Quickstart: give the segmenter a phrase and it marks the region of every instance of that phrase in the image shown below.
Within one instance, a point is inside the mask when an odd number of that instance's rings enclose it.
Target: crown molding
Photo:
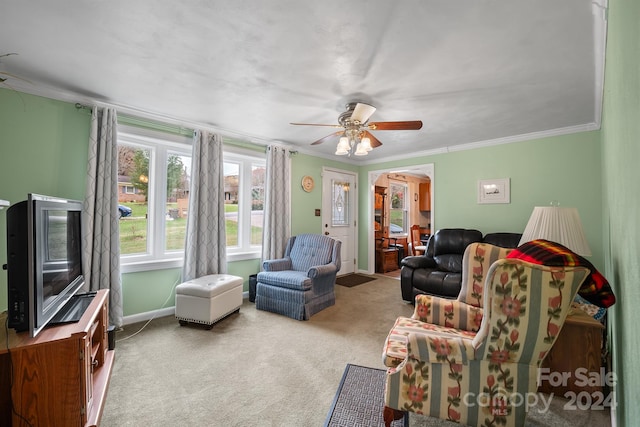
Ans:
[[[596,87],[596,113],[593,122],[585,124],[505,137],[431,149],[385,157],[384,159],[378,159],[366,160],[366,158],[358,159],[321,153],[285,142],[266,139],[218,128],[211,125],[192,122],[128,106],[115,104],[100,100],[93,99],[89,96],[39,85],[35,86],[26,82],[19,82],[12,85],[11,90],[71,103],[78,103],[116,108],[120,113],[139,117],[145,119],[161,121],[188,128],[208,130],[219,133],[228,138],[241,140],[264,146],[274,143],[282,144],[299,153],[356,166],[369,166],[394,161],[400,161],[436,155],[526,141],[570,134],[589,131],[600,130],[602,106],[603,80]],[[596,70],[604,67],[604,55],[597,55],[601,59],[600,64],[596,64]],[[604,72],[595,80],[604,79]],[[603,22],[606,30],[606,20],[598,22]]]

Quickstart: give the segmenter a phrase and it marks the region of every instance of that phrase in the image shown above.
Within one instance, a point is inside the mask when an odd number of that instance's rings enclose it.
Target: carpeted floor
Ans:
[[[316,314],[308,321],[298,321],[279,315],[255,309],[255,305],[245,299],[239,313],[224,319],[210,330],[189,326],[181,327],[173,316],[155,319],[140,332],[141,324],[129,325],[117,333],[116,356],[101,427],[141,426],[267,426],[318,427],[324,423],[347,364],[384,369],[381,358],[382,346],[390,328],[398,316],[410,316],[414,308],[401,300],[399,280],[377,275],[375,280],[363,286],[350,287],[336,286],[336,304]],[[557,404],[551,421],[527,420],[527,426],[610,426],[608,414],[586,411],[565,411]],[[410,427],[442,427],[452,425],[442,421],[410,414]]]
[[[348,274],[347,275],[341,276],[336,279],[336,284],[347,287],[352,287],[360,285],[371,281],[376,280],[376,277],[364,275],[356,273]]]
[[[129,325],[117,334],[115,362],[101,427],[141,426],[268,426],[317,427],[323,425],[347,363],[384,369],[381,356],[384,339],[398,316],[410,316],[414,308],[402,301],[398,280],[375,276],[377,280],[351,288],[336,285],[336,304],[316,314],[307,321],[299,321],[258,309],[246,299],[239,312],[221,321],[210,330],[189,326],[181,327],[173,316],[155,319],[141,332],[129,339],[123,339],[137,332],[142,324]]]
[[[324,427],[384,427],[383,417],[384,399],[384,379],[385,371],[381,369],[376,369],[349,364],[346,367]],[[392,423],[392,427],[404,427],[404,420],[397,420]]]

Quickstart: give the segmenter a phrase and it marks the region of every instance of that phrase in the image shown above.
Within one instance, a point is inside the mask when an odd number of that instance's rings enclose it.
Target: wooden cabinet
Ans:
[[[0,351],[0,393],[3,397],[0,401],[0,425],[26,425],[25,420],[35,426],[97,426],[101,418],[114,359],[114,350],[108,350],[108,290],[100,290],[95,296],[79,322],[46,328],[34,338],[29,337],[29,332],[16,333],[12,330],[3,329],[0,335],[1,342],[6,343],[8,337],[9,353],[4,343]],[[12,417],[10,394],[16,414]],[[12,369],[13,382],[6,373]],[[3,323],[7,314],[0,316]]]
[[[597,384],[596,379],[605,380],[602,369],[602,341],[604,325],[578,309],[568,316],[557,339],[541,366],[541,375],[547,375],[540,378],[549,378],[541,382],[538,390],[545,393],[553,393],[557,396],[563,396],[568,392],[578,393],[584,391],[590,394],[597,392],[602,392],[602,384]]]
[[[387,191],[386,187],[376,186],[374,194],[374,218],[375,236],[376,240],[388,237],[388,224],[386,199],[387,195]]]
[[[431,204],[430,185],[430,181],[425,183],[419,183],[419,211],[431,211]]]
[[[397,261],[398,255],[398,250],[391,248],[382,248],[376,250],[376,272],[384,273],[398,269],[398,265]]]

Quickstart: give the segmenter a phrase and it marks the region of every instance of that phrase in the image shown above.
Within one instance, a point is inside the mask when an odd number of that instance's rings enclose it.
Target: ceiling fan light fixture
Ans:
[[[361,139],[361,144],[366,151],[368,152],[372,151],[373,147],[372,148],[370,138],[366,137],[365,137]]]
[[[365,148],[362,142],[359,142],[356,147],[356,151],[355,151],[354,155],[359,156],[364,156],[368,154],[368,152]]]
[[[342,156],[342,155],[346,155],[350,152],[348,150],[340,149],[342,148],[337,148],[335,155]]]
[[[376,130],[389,130],[393,131],[410,130],[418,130],[422,128],[422,121],[369,122],[369,119],[377,109],[371,105],[358,102],[351,102],[346,105],[346,110],[339,115],[337,125],[312,123],[290,123],[294,125],[317,126],[324,126],[344,129],[335,132],[311,143],[311,145],[318,145],[329,140],[335,140],[336,136],[340,138],[336,148],[335,155],[355,155],[362,156],[366,155],[376,147],[382,146],[382,142],[369,131]]]
[[[344,136],[340,138],[340,139],[336,149],[335,155],[346,155],[349,153],[351,146],[350,148],[349,142],[347,137]]]

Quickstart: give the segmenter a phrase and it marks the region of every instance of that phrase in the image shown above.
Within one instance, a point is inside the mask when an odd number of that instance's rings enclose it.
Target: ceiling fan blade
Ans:
[[[323,124],[305,123],[289,123],[292,125],[314,126],[321,126],[338,128],[342,128],[342,126],[341,125],[333,124]]]
[[[370,139],[371,147],[374,148],[375,148],[382,145],[382,144],[373,134],[368,131],[364,131],[364,136],[368,137]]]
[[[310,144],[313,145],[318,145],[323,143],[324,142],[344,133],[344,131],[338,131],[324,137]]]
[[[422,121],[397,121],[395,122],[377,122],[369,123],[368,128],[371,130],[417,130],[421,129],[423,124]]]
[[[366,123],[367,121],[376,110],[376,108],[370,105],[362,103],[357,103],[351,115],[351,120],[353,121],[357,120],[361,123]]]

